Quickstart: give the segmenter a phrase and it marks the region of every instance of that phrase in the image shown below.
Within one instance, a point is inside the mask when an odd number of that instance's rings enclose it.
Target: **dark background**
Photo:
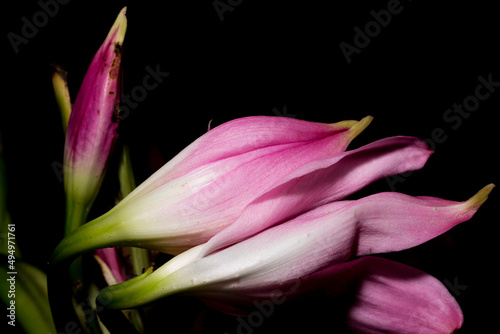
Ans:
[[[366,23],[374,20],[370,12],[386,9],[389,1],[337,1],[327,6],[324,2],[232,1],[233,10],[224,12],[222,21],[211,1],[167,1],[161,2],[144,1],[70,1],[60,7],[16,53],[7,37],[9,31],[21,36],[24,16],[33,23],[33,15],[43,9],[36,1],[10,2],[4,3],[3,74],[4,83],[0,123],[8,180],[8,203],[12,219],[17,225],[17,241],[25,259],[43,269],[52,250],[62,236],[64,213],[63,189],[53,162],[62,162],[64,136],[51,85],[51,62],[60,65],[68,71],[70,93],[74,100],[86,70],[121,8],[127,4],[128,28],[123,50],[124,94],[141,84],[148,66],[171,74],[145,97],[120,123],[120,141],[130,146],[137,180],[141,182],[193,140],[205,132],[210,119],[213,126],[241,116],[286,114],[305,120],[329,122],[375,116],[373,123],[350,147],[356,147],[391,135],[410,135],[429,140],[435,152],[423,170],[416,172],[390,187],[386,180],[378,181],[355,196],[363,196],[376,192],[393,190],[413,195],[428,195],[464,201],[488,183],[498,183],[498,120],[500,87],[455,129],[443,119],[445,112],[474,93],[480,76],[500,83],[499,18],[492,2],[461,2],[401,1],[402,10],[347,63],[339,45],[342,41],[354,45],[355,26],[364,30]],[[458,282],[462,287],[455,295],[464,312],[465,322],[461,333],[476,333],[498,327],[498,218],[494,213],[498,205],[497,188],[475,217],[428,243],[387,257],[418,267],[443,281]],[[302,328],[331,333],[340,333],[334,320],[337,309],[333,304],[319,305],[305,301],[293,307],[281,306],[253,333],[268,333]],[[234,318],[208,310],[196,302],[187,303],[181,298],[173,298],[162,303],[157,311],[165,329],[202,326],[204,331],[236,333],[238,324]],[[104,199],[98,201],[91,215],[102,213],[108,204]],[[113,192],[104,189],[101,199]],[[433,132],[440,132],[439,139],[432,139]],[[112,189],[113,179],[105,182]]]

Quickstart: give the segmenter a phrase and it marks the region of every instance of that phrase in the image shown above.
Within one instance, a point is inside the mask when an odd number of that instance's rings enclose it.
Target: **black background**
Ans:
[[[304,120],[331,122],[374,115],[373,123],[350,147],[356,147],[387,136],[408,135],[430,140],[435,152],[425,167],[392,187],[383,179],[361,191],[356,196],[394,190],[412,195],[428,195],[463,201],[488,183],[498,183],[498,120],[500,87],[454,130],[443,118],[445,111],[474,93],[480,76],[500,83],[500,21],[492,2],[461,2],[401,1],[402,9],[348,64],[339,46],[342,41],[354,45],[355,26],[363,29],[373,18],[369,11],[387,9],[388,1],[338,1],[328,5],[323,2],[233,1],[233,10],[225,12],[221,21],[212,1],[167,1],[161,2],[144,1],[71,1],[59,7],[57,13],[38,29],[38,33],[15,52],[7,37],[9,31],[21,35],[24,16],[32,23],[34,14],[42,10],[36,1],[10,2],[4,3],[3,84],[0,126],[8,178],[8,203],[12,219],[17,225],[17,241],[25,259],[43,269],[52,250],[62,236],[64,213],[63,188],[53,167],[54,162],[62,162],[64,136],[51,85],[51,63],[59,64],[68,71],[70,94],[74,99],[87,68],[121,8],[127,4],[128,28],[123,52],[124,92],[129,93],[144,80],[146,65],[171,74],[123,119],[120,126],[120,141],[130,146],[137,180],[141,181],[205,131],[210,120],[213,126],[241,116],[288,114]],[[465,320],[461,333],[476,333],[497,327],[498,301],[498,219],[494,214],[498,201],[497,188],[473,219],[417,248],[386,256],[422,269],[443,281],[456,282],[466,287],[455,295],[464,312]],[[201,326],[203,332],[236,333],[238,324],[235,318],[218,314],[193,301],[187,303],[180,297],[161,302],[156,322],[163,322],[163,331],[183,332]],[[301,305],[280,307],[253,333],[268,333],[302,328],[331,333],[341,332],[333,320],[337,308],[305,301]],[[105,197],[113,191],[104,190],[90,215],[97,215],[107,209]],[[431,138],[434,131],[444,132],[445,139],[437,142]],[[112,189],[113,179],[104,183]]]

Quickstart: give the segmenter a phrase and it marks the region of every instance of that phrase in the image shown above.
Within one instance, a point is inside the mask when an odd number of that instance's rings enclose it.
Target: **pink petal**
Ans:
[[[284,117],[264,116],[253,116],[235,119],[222,124],[212,129],[200,137],[188,146],[143,183],[132,193],[124,199],[124,203],[151,191],[173,180],[194,172],[204,166],[209,166],[216,163],[223,162],[224,172],[245,163],[257,157],[266,155],[269,151],[282,150],[289,147],[329,138],[331,154],[344,151],[351,140],[366,128],[373,118],[369,116],[360,121],[343,121],[331,124],[312,122]]]
[[[222,124],[210,130],[185,149],[182,153],[183,159],[174,164],[176,170],[171,173],[172,178],[185,174],[193,169],[206,164],[271,146],[296,143],[302,143],[318,140],[348,131],[356,121],[346,121],[330,124],[312,122],[284,117],[262,116],[254,116],[235,119]],[[336,143],[332,143],[332,151],[343,151],[350,141],[343,137],[339,137]]]
[[[297,217],[287,222],[268,229],[252,237],[186,265],[171,274],[173,276],[196,278],[196,281],[214,281],[216,286],[235,297],[240,292],[253,297],[264,295],[278,286],[285,286],[293,283],[295,279],[318,271],[333,264],[343,262],[353,257],[375,253],[397,251],[413,247],[440,235],[459,223],[470,219],[485,200],[494,185],[488,185],[466,202],[446,201],[428,197],[419,198],[397,193],[381,193],[353,201],[343,201],[327,204]],[[231,279],[219,281],[220,276]]]
[[[356,332],[361,333],[423,333],[448,334],[460,328],[463,322],[463,315],[459,305],[440,281],[424,272],[406,265],[381,258],[369,256],[333,266],[302,280],[302,292],[314,290],[331,295],[336,295],[349,288],[355,295],[354,304],[350,306],[347,316],[349,327]]]
[[[293,171],[277,181],[270,190],[250,203],[245,209],[240,217],[231,225],[213,237],[207,244],[201,256],[244,239],[277,223],[288,219],[320,205],[346,197],[374,181],[387,176],[422,168],[432,152],[423,141],[410,137],[394,137],[383,139],[354,150],[332,156],[325,156],[310,162]]]

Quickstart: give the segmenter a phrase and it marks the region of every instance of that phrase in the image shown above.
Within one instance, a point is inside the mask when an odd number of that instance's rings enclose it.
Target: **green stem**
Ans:
[[[132,267],[134,276],[135,275],[140,275],[144,272],[142,271],[146,269],[151,265],[149,254],[149,250],[134,247],[130,247],[131,257]]]
[[[75,196],[67,196],[66,212],[65,233],[66,236],[82,225],[86,222],[89,210],[87,204],[81,201],[74,200]]]
[[[69,234],[85,223],[87,218],[88,212],[87,207],[80,202],[72,205],[67,205],[65,230],[65,235]],[[76,282],[81,281],[83,273],[82,266],[82,258],[77,258],[70,266],[69,271],[69,275],[72,282]]]

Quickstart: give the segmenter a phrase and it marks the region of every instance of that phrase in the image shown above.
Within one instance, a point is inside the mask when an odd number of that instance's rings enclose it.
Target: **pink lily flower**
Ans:
[[[255,206],[249,204],[271,191],[276,203],[286,208],[286,214],[279,210],[256,224],[260,228],[271,225],[290,215],[297,215],[325,202],[345,197],[377,179],[390,175],[421,168],[431,153],[424,142],[411,137],[397,137],[385,139],[352,151],[338,153],[339,146],[343,151],[354,134],[350,131],[359,131],[359,126],[366,127],[363,121],[342,131],[320,139],[298,142],[297,135],[304,136],[309,128],[321,128],[327,125],[289,119],[279,119],[279,123],[271,127],[275,129],[285,122],[287,130],[283,135],[295,137],[289,143],[267,146],[255,151],[254,136],[241,134],[246,129],[268,129],[274,117],[240,119],[236,124],[229,124],[216,132],[217,128],[208,132],[201,140],[218,141],[221,134],[229,138],[239,134],[237,146],[251,138],[252,151],[242,154],[217,160],[194,169],[191,173],[183,170],[188,168],[172,168],[169,164],[185,164],[186,160],[190,161],[188,166],[201,163],[208,151],[200,151],[200,160],[193,160],[189,155],[183,160],[175,158],[123,200],[109,212],[93,221],[86,224],[64,239],[54,252],[53,261],[59,261],[94,249],[115,246],[129,246],[147,248],[171,254],[176,254],[203,243],[239,219],[248,206],[254,211]],[[225,152],[216,149],[213,154],[217,156]],[[273,137],[281,133],[273,131]],[[269,137],[266,142],[276,140]],[[240,234],[246,233],[241,227]],[[213,130],[213,137],[208,137]],[[180,156],[187,156],[181,151]]]
[[[241,118],[228,122],[210,130],[182,151],[164,166],[135,189],[107,213],[82,226],[74,233],[65,238],[55,251],[54,261],[100,248],[116,246],[129,246],[147,248],[172,254],[176,254],[207,241],[214,235],[235,221],[250,202],[264,193],[285,175],[311,162],[333,156],[344,151],[350,142],[369,125],[372,118],[367,117],[360,121],[347,121],[331,124],[317,123],[287,118],[262,116]]]
[[[85,222],[88,213],[101,185],[109,156],[113,146],[118,136],[117,132],[119,116],[119,101],[121,85],[121,65],[122,47],[127,26],[126,14],[126,7],[120,13],[110,30],[105,40],[95,55],[87,71],[77,96],[70,115],[67,129],[64,153],[64,167],[63,171],[67,205],[66,226],[66,233],[70,232]]]
[[[360,256],[397,251],[417,246],[445,232],[457,224],[469,220],[485,201],[493,187],[490,183],[467,201],[457,202],[428,196],[414,197],[398,193],[381,193],[355,200],[338,201],[325,204],[221,250],[199,257],[205,245],[197,246],[177,256],[155,271],[149,270],[145,274],[123,283],[107,287],[100,294],[109,309],[123,309],[141,306],[170,295],[181,293],[208,300],[211,305],[223,311],[233,313],[243,313],[265,300],[272,300],[277,296],[295,296],[325,287],[321,282],[336,289],[347,285],[352,279],[368,272],[369,278],[362,281],[357,303],[349,315],[355,327],[373,332],[386,325],[393,332],[398,332],[396,325],[390,325],[393,319],[405,320],[404,325],[411,322],[404,332],[415,333],[420,325],[429,328],[431,333],[448,333],[461,326],[462,318],[460,308],[444,288],[427,276],[414,277],[413,281],[404,281],[405,276],[415,276],[413,269],[404,268],[396,265],[397,275],[390,274],[393,270],[384,264],[368,265],[370,260],[363,259],[355,261],[349,260]],[[405,296],[395,296],[402,290],[409,293]],[[421,312],[407,317],[410,310]]]

